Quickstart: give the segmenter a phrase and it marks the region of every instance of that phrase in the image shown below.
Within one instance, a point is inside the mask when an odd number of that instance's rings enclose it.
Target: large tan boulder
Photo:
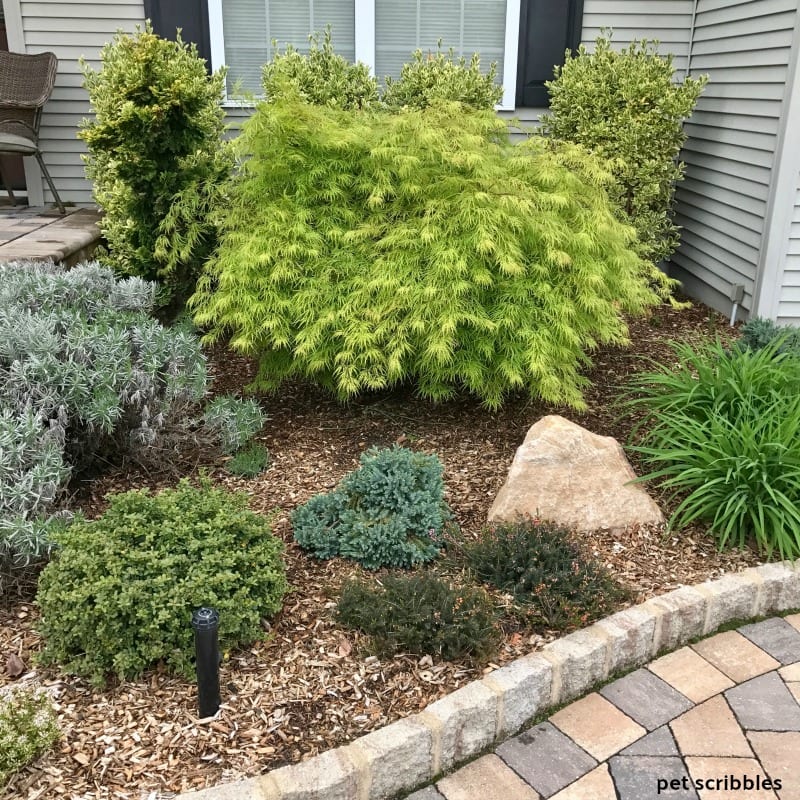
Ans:
[[[539,517],[581,531],[605,529],[619,531],[636,524],[662,524],[664,520],[662,513],[640,484],[629,485],[636,476],[619,443],[612,437],[597,435],[559,416],[552,415],[543,418],[531,427],[515,455],[506,481],[492,505],[489,514],[489,522],[514,521],[521,516]]]

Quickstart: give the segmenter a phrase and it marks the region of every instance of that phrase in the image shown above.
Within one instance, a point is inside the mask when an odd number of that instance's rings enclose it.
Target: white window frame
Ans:
[[[506,22],[503,73],[503,93],[500,103],[496,106],[497,110],[511,111],[515,110],[520,12],[520,0],[506,0]],[[375,68],[375,0],[355,0],[355,54],[357,60],[367,65],[373,75]],[[208,10],[212,69],[216,70],[225,64],[222,5],[223,0],[208,0]],[[229,106],[243,105],[226,97],[224,105]]]

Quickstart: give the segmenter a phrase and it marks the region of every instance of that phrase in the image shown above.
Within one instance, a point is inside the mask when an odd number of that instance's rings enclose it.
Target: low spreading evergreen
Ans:
[[[635,231],[619,222],[605,192],[610,176],[581,149],[537,139],[519,147],[510,145],[505,124],[490,111],[469,111],[454,102],[394,113],[350,112],[307,104],[294,96],[259,105],[240,136],[242,151],[250,154],[227,212],[222,240],[191,301],[197,324],[207,328],[209,341],[229,337],[234,349],[260,357],[257,386],[274,390],[290,375],[307,375],[343,398],[413,379],[423,396],[440,400],[463,388],[496,408],[511,391],[523,390],[549,401],[581,407],[587,351],[601,343],[625,343],[627,330],[622,313],[639,313],[656,300],[642,276],[642,262],[631,249]]]

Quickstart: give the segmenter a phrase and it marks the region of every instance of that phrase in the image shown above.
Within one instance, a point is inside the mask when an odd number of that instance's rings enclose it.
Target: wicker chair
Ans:
[[[9,153],[36,157],[61,214],[66,212],[43,160],[39,145],[39,128],[42,110],[52,91],[57,71],[57,58],[52,52],[30,55],[0,51],[0,153]],[[0,180],[8,193],[13,204],[17,203],[10,185],[0,173]]]

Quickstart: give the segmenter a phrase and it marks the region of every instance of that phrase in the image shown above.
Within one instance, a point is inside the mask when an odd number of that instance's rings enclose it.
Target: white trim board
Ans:
[[[495,109],[513,111],[515,107],[520,13],[520,0],[506,0],[505,38],[503,72],[503,95],[500,103]],[[355,17],[355,58],[369,67],[371,74],[375,75],[375,0],[353,0]],[[225,65],[225,52],[223,27],[222,0],[208,0],[210,42],[212,69],[216,70]],[[241,106],[241,103],[226,100],[225,105]]]

